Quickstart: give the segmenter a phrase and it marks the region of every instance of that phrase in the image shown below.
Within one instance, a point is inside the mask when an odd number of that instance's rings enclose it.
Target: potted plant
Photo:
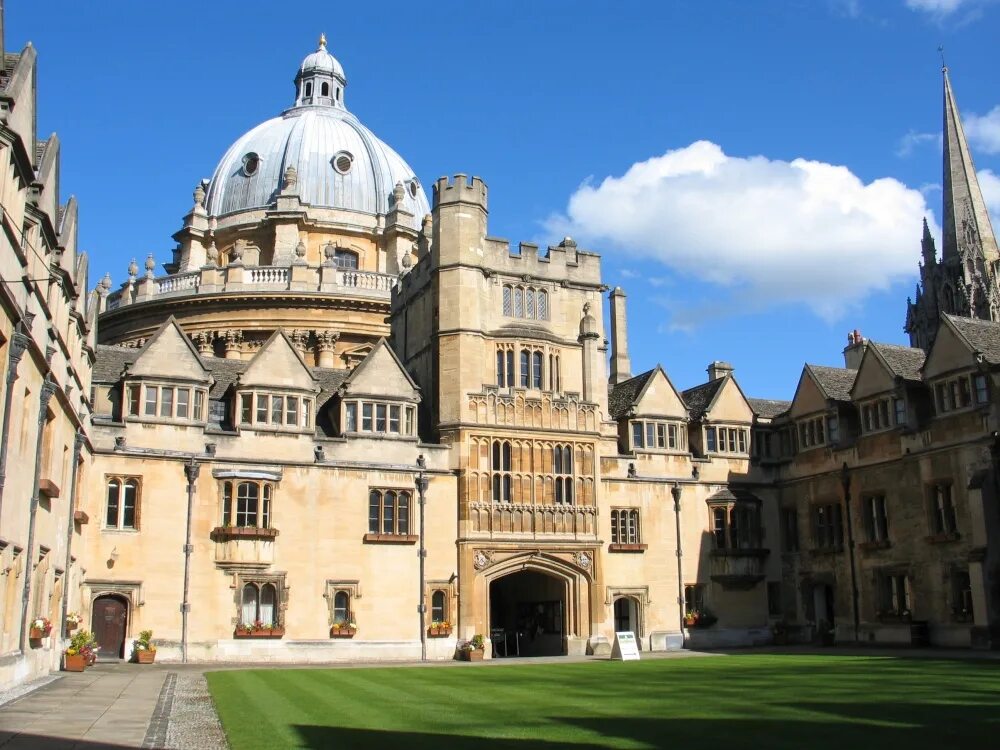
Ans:
[[[29,636],[29,640],[39,640],[50,635],[52,629],[52,625],[49,619],[44,617],[40,617],[33,620],[30,625]]]
[[[429,629],[428,634],[431,637],[445,637],[450,636],[452,628],[449,622],[445,621],[433,621]]]
[[[68,634],[77,629],[82,621],[82,614],[71,612],[66,614],[65,624],[65,628]]]
[[[143,664],[150,664],[154,663],[156,654],[156,646],[151,642],[152,630],[145,630],[140,632],[140,638],[134,643],[133,650],[133,657],[136,663]]]
[[[329,633],[331,638],[351,638],[357,633],[357,626],[355,620],[351,619],[349,620],[334,622]]]
[[[258,620],[251,624],[243,623],[237,624],[234,633],[234,638],[269,638],[276,637],[281,638],[284,634],[284,628],[277,625],[266,625],[262,621]]]
[[[72,637],[69,648],[64,652],[64,671],[81,672],[96,659],[93,646],[94,642],[91,634],[87,631],[81,631]]]
[[[461,644],[458,651],[461,660],[468,661],[482,661],[484,657],[485,642],[483,634],[475,634],[472,639]]]

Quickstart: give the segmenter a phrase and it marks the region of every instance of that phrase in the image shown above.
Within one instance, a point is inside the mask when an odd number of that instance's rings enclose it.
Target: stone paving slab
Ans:
[[[148,670],[130,664],[98,664],[82,673],[64,673],[59,680],[20,698],[0,708],[0,750],[97,750],[101,748],[141,748],[166,675],[164,670]]]

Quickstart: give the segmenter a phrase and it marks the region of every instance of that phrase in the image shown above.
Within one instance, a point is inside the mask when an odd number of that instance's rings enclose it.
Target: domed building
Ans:
[[[294,76],[295,100],[290,108],[239,137],[220,159],[211,179],[197,185],[171,260],[163,265],[168,275],[155,276],[156,259],[150,254],[141,270],[135,261],[129,266],[127,283],[109,296],[101,320],[100,342],[140,346],[171,314],[193,338],[202,354],[233,359],[249,358],[277,328],[287,331],[310,364],[332,367],[352,367],[388,329],[385,323],[391,289],[401,271],[411,266],[428,246],[430,206],[419,180],[404,159],[366,127],[345,106],[346,77],[342,65],[328,52],[322,36],[316,51],[305,57]]]

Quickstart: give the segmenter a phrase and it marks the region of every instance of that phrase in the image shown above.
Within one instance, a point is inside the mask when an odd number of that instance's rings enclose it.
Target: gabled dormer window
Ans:
[[[310,397],[283,393],[253,391],[240,393],[238,397],[240,426],[257,429],[290,430],[306,430],[312,428],[314,398]]]
[[[904,426],[907,422],[906,403],[904,399],[896,397],[886,397],[861,403],[860,407],[862,430],[865,434],[886,430],[898,426]]]
[[[986,375],[981,373],[965,374],[935,383],[934,388],[936,411],[940,414],[986,404],[989,402],[989,381]]]
[[[705,426],[705,442],[706,452],[712,454],[726,453],[744,455],[748,454],[748,431],[745,427],[722,426]]]
[[[687,449],[686,429],[684,423],[655,420],[634,420],[630,422],[632,449],[655,450],[676,450],[683,451]]]
[[[207,389],[202,387],[183,386],[167,384],[143,383],[132,382],[126,384],[124,410],[125,416],[153,420],[205,422],[205,406],[207,399]]]
[[[416,433],[416,407],[410,404],[405,404],[367,400],[349,400],[344,402],[342,418],[343,433],[369,433],[405,437],[413,437]]]

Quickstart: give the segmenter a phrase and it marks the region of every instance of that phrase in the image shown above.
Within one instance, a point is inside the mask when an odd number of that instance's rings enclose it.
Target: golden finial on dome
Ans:
[[[319,40],[319,48],[321,49],[325,49],[327,44],[325,33],[321,33]]]

